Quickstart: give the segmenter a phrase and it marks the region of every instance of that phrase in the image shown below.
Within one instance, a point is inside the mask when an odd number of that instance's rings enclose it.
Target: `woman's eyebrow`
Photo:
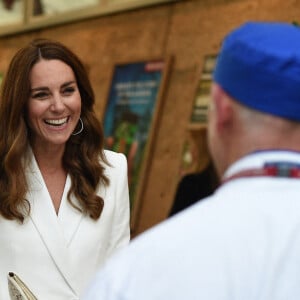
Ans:
[[[38,91],[45,91],[50,89],[47,87],[36,87],[38,88],[33,88],[30,90],[31,92]]]
[[[65,83],[61,86],[62,88],[68,86],[68,85],[76,83],[76,81],[74,80],[72,81],[70,81]]]
[[[50,89],[48,87],[44,87],[42,86],[40,87],[33,88],[29,91],[33,92],[36,91],[45,91]],[[74,80],[71,81],[69,81],[61,85],[61,88],[63,88],[70,85],[71,84],[73,84],[77,82]]]

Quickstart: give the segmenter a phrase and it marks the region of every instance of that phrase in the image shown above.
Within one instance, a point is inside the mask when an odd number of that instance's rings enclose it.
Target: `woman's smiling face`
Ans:
[[[47,60],[43,59],[34,65],[30,73],[30,84],[31,88],[30,97],[28,103],[27,117],[32,134],[32,147],[50,147],[54,145],[60,145],[65,146],[65,144],[74,130],[79,120],[81,112],[81,98],[74,73],[70,66],[59,60]]]

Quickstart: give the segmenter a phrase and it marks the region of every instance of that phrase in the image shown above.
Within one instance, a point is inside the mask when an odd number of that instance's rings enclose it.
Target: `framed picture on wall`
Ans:
[[[3,73],[0,72],[0,87],[3,79]]]
[[[131,211],[131,229],[134,230],[142,200],[142,196],[145,187],[155,140],[155,135],[161,112],[168,73],[170,65],[170,59],[168,58],[116,64],[113,71],[107,103],[104,116],[104,128],[106,148],[126,155],[128,163],[128,175],[130,199]]]
[[[207,114],[209,102],[210,95],[210,91],[212,80],[212,76],[216,61],[217,55],[206,55],[204,58],[204,62],[199,82],[197,88],[193,106],[191,117],[191,123],[201,123],[205,124],[207,121]]]
[[[23,1],[13,1],[3,0],[0,4],[0,26],[9,26],[18,24],[22,24],[23,20],[24,10],[24,5]]]

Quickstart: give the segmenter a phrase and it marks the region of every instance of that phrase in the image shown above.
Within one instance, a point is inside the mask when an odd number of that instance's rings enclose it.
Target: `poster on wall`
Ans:
[[[117,64],[114,68],[109,94],[104,117],[104,128],[106,148],[126,155],[128,163],[128,177],[130,197],[132,228],[134,225],[147,175],[147,170],[151,159],[150,155],[154,140],[155,128],[158,124],[159,112],[161,106],[166,79],[167,71],[169,67],[169,60],[159,59],[161,60],[153,60],[121,64]]]
[[[204,58],[204,63],[199,83],[198,84],[194,101],[191,117],[191,123],[201,123],[205,124],[207,121],[207,115],[209,103],[210,96],[210,92],[212,80],[212,76],[216,61],[217,55],[206,55]]]

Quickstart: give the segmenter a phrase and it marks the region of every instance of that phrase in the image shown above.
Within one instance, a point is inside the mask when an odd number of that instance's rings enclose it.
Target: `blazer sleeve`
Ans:
[[[112,229],[112,233],[111,238],[109,242],[108,252],[109,256],[114,252],[120,248],[125,247],[129,243],[130,239],[130,211],[129,192],[128,183],[127,164],[127,160],[124,154],[120,153],[114,153],[115,158],[113,163],[113,167],[115,171],[114,180],[116,181],[115,188],[115,207],[113,216]]]

